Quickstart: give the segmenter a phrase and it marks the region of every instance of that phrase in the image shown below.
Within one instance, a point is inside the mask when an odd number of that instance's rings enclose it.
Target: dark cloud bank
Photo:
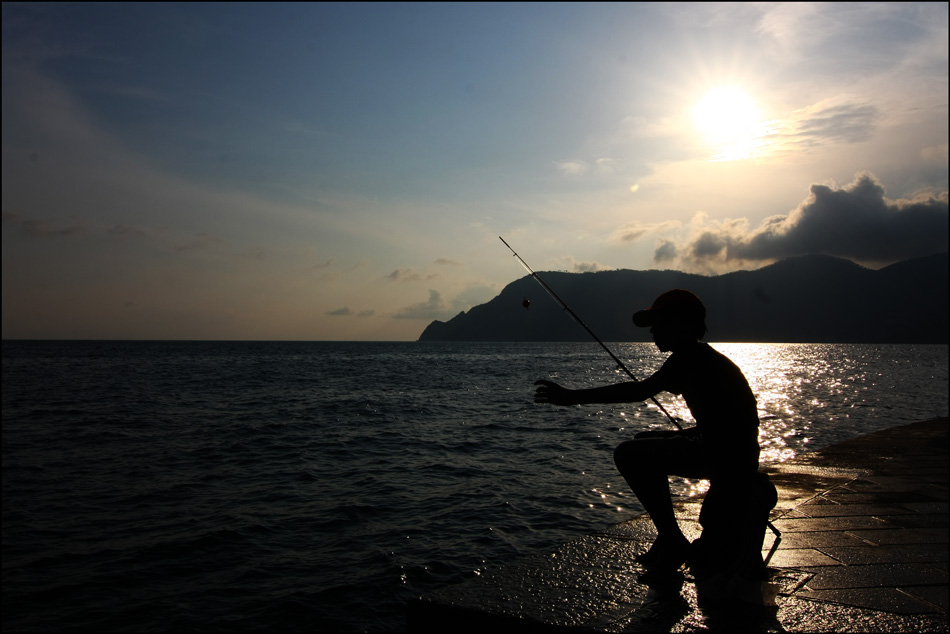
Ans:
[[[664,240],[655,251],[654,260],[658,263],[670,263],[677,258],[700,267],[714,268],[715,264],[774,261],[805,254],[822,254],[846,258],[870,265],[889,263],[948,250],[948,192],[933,196],[923,196],[910,200],[887,201],[883,185],[871,174],[860,174],[851,184],[839,189],[823,185],[812,185],[810,197],[791,213],[769,217],[758,227],[749,231],[744,222],[730,221],[703,228],[683,246]]]

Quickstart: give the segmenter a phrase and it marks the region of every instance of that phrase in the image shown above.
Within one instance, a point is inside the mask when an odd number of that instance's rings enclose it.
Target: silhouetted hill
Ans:
[[[900,343],[948,343],[948,253],[903,261],[879,270],[868,269],[845,259],[816,255],[791,258],[753,271],[742,271],[711,277],[672,271],[643,271],[623,270],[588,273],[539,272],[541,277],[603,341],[651,341],[648,330],[632,326],[632,312],[649,306],[658,294],[673,288],[685,288],[697,293],[707,306],[708,341]],[[433,321],[420,336],[419,341],[586,341],[591,337],[528,275],[506,286],[497,297],[447,321]],[[521,305],[525,296],[532,301],[529,310]]]

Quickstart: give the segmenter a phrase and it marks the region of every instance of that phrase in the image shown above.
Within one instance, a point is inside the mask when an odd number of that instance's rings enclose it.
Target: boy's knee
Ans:
[[[614,448],[614,462],[618,469],[622,473],[631,473],[641,471],[649,464],[652,463],[651,458],[644,443],[635,439],[622,442]]]
[[[622,462],[625,455],[626,455],[626,451],[624,447],[629,441],[626,441],[616,446],[613,453],[614,463],[619,467]]]
[[[629,469],[631,462],[636,463],[632,458],[636,451],[635,441],[628,440],[621,443],[615,447],[613,455],[615,464],[622,473],[625,469]]]

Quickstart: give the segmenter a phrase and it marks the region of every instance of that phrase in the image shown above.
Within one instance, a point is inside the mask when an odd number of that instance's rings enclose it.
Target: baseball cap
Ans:
[[[673,321],[695,321],[703,324],[706,314],[706,310],[701,300],[692,292],[682,289],[674,289],[659,295],[650,308],[638,311],[633,316],[633,322],[640,327],[649,327],[659,323],[667,323]]]

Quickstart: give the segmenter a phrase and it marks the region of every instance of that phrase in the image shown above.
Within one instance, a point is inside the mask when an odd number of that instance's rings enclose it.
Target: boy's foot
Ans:
[[[637,581],[642,584],[646,585],[663,595],[678,596],[685,579],[684,575],[677,569],[651,568],[641,574],[637,575]]]
[[[684,536],[673,539],[658,537],[648,551],[636,556],[636,560],[644,566],[650,569],[659,569],[676,570],[688,559],[688,555],[690,543]]]

